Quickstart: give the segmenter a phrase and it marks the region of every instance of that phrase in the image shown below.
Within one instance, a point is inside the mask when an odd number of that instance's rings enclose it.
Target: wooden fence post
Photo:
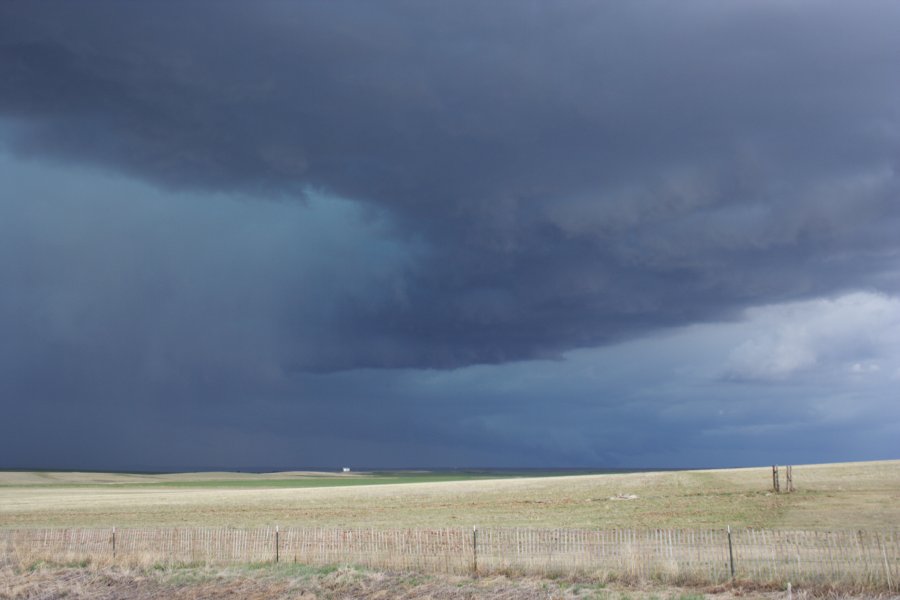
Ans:
[[[790,493],[794,491],[793,485],[792,474],[792,466],[788,465],[786,468],[786,480],[787,492]]]
[[[472,540],[473,558],[473,572],[476,577],[478,575],[477,548],[477,526],[473,526]]]
[[[730,570],[732,581],[735,577],[735,572],[733,552],[732,543],[732,537],[730,525],[727,528],[727,532],[728,544],[729,556]]]
[[[884,569],[889,592],[893,592],[893,586],[891,574],[891,569],[888,560],[885,546],[883,538],[878,534],[876,532],[876,539],[878,539],[882,552]]]
[[[465,545],[471,543],[470,576],[480,578],[480,566],[488,574],[500,566],[533,574],[547,571],[551,565],[572,571],[584,564],[650,577],[670,572],[664,564],[666,558],[675,569],[704,570],[708,582],[722,582],[718,565],[721,558],[733,584],[737,581],[733,531],[729,524],[726,529],[728,555],[721,556],[717,530],[711,529],[695,533],[664,530],[646,531],[599,531],[588,541],[583,530],[487,529],[480,537],[485,540],[485,556],[480,556],[478,526],[472,528],[470,543],[465,528],[420,531],[395,530],[362,532],[339,529],[290,529],[287,549],[295,558],[321,564],[364,559],[373,567],[408,568],[414,559],[420,569],[464,574]],[[743,579],[764,583],[770,581],[805,581],[810,577],[821,577],[838,585],[868,583],[895,594],[900,584],[897,566],[897,529],[842,534],[805,531],[786,533],[744,530],[741,538]],[[126,529],[124,559],[161,553],[172,561],[181,559],[189,547],[194,561],[201,550],[206,559],[239,562],[264,559],[267,536],[273,532],[271,525],[255,529],[188,529],[180,532],[176,529]],[[53,558],[75,552],[97,557],[108,547],[114,562],[118,560],[118,530],[113,525],[106,543],[102,543],[105,528],[71,529],[0,530],[0,562],[19,553],[32,551]],[[274,525],[274,563],[280,563],[280,526]]]
[[[773,475],[773,491],[779,494],[780,490],[780,480],[779,473],[777,465],[773,465],[772,469]]]

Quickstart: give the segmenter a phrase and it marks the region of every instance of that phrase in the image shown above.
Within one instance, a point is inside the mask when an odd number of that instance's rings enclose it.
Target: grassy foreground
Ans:
[[[0,527],[85,526],[258,526],[262,525],[375,527],[522,526],[605,528],[713,528],[726,527],[830,529],[895,527],[900,521],[900,460],[879,462],[794,466],[794,494],[772,494],[770,467],[741,469],[500,479],[477,478],[461,481],[428,481],[428,474],[418,474],[419,483],[371,482],[363,475],[350,476],[300,473],[262,475],[217,473],[165,475],[0,473]]]
[[[40,563],[29,565],[0,565],[0,600],[17,598],[112,599],[146,600],[216,598],[255,598],[273,600],[300,598],[381,598],[471,600],[480,598],[530,600],[732,600],[739,597],[745,600],[780,600],[787,597],[783,589],[730,584],[721,586],[681,588],[643,582],[607,581],[570,578],[548,578],[494,576],[478,578],[459,576],[380,572],[348,566],[314,567],[289,564],[274,565],[268,564],[222,567],[184,565],[150,568],[92,565],[59,565]],[[853,598],[888,598],[882,595],[859,593],[850,595],[824,587],[813,589],[794,589],[793,600]]]

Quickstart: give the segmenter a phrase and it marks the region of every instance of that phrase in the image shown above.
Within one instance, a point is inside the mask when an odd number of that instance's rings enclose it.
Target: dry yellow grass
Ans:
[[[98,484],[139,485],[186,482],[203,482],[225,480],[255,482],[253,481],[280,480],[311,477],[318,478],[339,478],[358,477],[360,473],[350,473],[295,471],[270,473],[213,472],[145,474],[89,472],[13,471],[0,471],[0,486],[65,485],[94,485]]]
[[[92,565],[82,568],[46,565],[34,569],[0,565],[0,600],[19,598],[55,598],[105,600],[195,600],[199,598],[240,598],[273,600],[303,598],[394,598],[412,600],[469,600],[481,598],[496,600],[699,600],[705,598],[712,600],[781,600],[787,596],[782,589],[734,586],[675,587],[645,582],[611,582],[579,579],[493,576],[477,578],[458,576],[379,572],[348,567],[310,568],[299,565],[255,565],[251,567],[182,567],[159,569]],[[822,589],[801,589],[794,589],[794,600],[834,600],[856,598],[887,599],[886,595],[860,593],[850,594]]]
[[[77,526],[255,526],[264,525],[381,527],[512,526],[619,528],[690,527],[742,527],[815,529],[896,527],[900,520],[900,461],[794,466],[795,494],[770,494],[771,468],[740,469],[492,480],[328,488],[176,488],[109,486],[30,486],[29,473],[0,473],[0,527]],[[137,476],[93,474],[71,475],[67,483],[121,483]],[[174,475],[188,481],[223,479],[223,474]]]

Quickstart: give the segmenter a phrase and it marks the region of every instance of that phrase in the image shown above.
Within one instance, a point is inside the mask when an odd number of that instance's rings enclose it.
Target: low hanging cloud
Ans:
[[[291,340],[279,344],[278,368],[306,371],[415,366],[440,368],[560,356],[568,350],[631,338],[659,328],[736,317],[747,307],[864,289],[896,293],[900,235],[898,160],[900,153],[900,7],[895,3],[686,2],[456,3],[440,6],[404,2],[295,3],[185,2],[176,4],[8,3],[0,7],[0,114],[5,120],[4,141],[20,158],[90,165],[136,177],[168,190],[238,193],[264,201],[308,201],[310,191],[356,203],[387,224],[380,235],[415,254],[383,278],[375,295],[353,285],[322,288],[318,298],[335,314],[312,339],[304,328],[311,318],[304,302],[280,314],[275,325]],[[789,336],[736,352],[734,374],[746,377],[779,377],[818,363],[821,355]],[[337,226],[333,235],[355,235]]]

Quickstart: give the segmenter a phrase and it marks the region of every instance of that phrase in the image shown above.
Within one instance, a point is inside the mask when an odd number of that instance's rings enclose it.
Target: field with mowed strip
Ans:
[[[263,474],[225,473],[155,475],[82,473],[0,472],[0,528],[59,527],[87,527],[218,526],[251,527],[267,525],[397,528],[478,526],[491,527],[636,528],[723,528],[727,526],[775,529],[879,529],[900,524],[900,461],[794,466],[794,493],[773,494],[771,467],[737,469],[493,479],[480,476],[427,473],[358,474],[294,473]]]

